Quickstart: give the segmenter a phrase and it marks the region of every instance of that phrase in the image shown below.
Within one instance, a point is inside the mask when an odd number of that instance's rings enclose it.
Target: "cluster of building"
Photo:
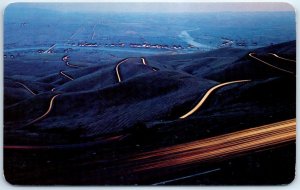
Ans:
[[[51,54],[55,52],[52,50],[53,49],[46,51],[42,49],[38,49],[37,52],[37,53],[41,54],[46,53]]]
[[[153,44],[145,43],[141,44],[137,43],[130,43],[130,45],[129,46],[133,48],[146,48],[161,49],[182,49],[184,48],[180,45],[175,45],[169,46],[169,45]]]
[[[70,44],[73,46],[86,47],[100,47],[103,45],[101,44],[94,43],[84,42],[80,42],[76,45],[75,43]],[[105,44],[102,46],[107,47],[125,47],[125,43],[113,43],[109,44]]]
[[[12,59],[16,58],[14,57],[16,56],[12,55],[7,56],[9,55],[4,55],[4,59],[8,58],[8,57]]]
[[[131,43],[130,42],[129,47],[134,48],[143,48],[160,49],[185,49],[180,45],[171,45],[159,44],[141,43]],[[127,45],[124,43],[120,43],[102,44],[93,43],[85,42],[81,42],[77,43],[73,43],[69,44],[72,46],[87,47],[124,47]]]
[[[222,45],[221,43],[220,47],[230,47],[234,45],[242,47],[246,47],[250,44],[252,46],[256,46],[259,44],[255,41],[254,41],[250,43],[249,43],[245,40],[237,40],[235,41],[231,39],[226,38],[222,38]]]
[[[236,41],[236,45],[238,46],[247,47],[249,45],[253,46],[257,46],[258,44],[258,43],[254,41],[252,42],[247,43],[245,40],[240,40],[242,41]]]
[[[82,47],[97,47],[98,46],[97,43],[91,43],[85,42],[81,42],[77,44],[79,45],[77,46]],[[73,46],[74,46],[74,45],[73,44]]]

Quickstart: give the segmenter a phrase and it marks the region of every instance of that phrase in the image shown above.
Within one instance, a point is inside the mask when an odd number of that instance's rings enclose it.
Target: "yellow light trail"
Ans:
[[[80,66],[72,64],[71,64],[67,61],[65,62],[67,66],[75,68],[79,68]]]
[[[209,96],[212,92],[221,87],[232,84],[237,83],[248,82],[251,80],[236,80],[238,81],[234,81],[222,83],[211,88],[207,91],[203,97],[196,106],[187,113],[181,116],[180,115],[180,119],[183,119],[191,115],[195,112],[202,106],[205,101]]]
[[[146,65],[147,65],[145,59],[143,58],[141,58],[143,64]]]
[[[141,57],[142,63],[145,65],[147,65],[146,60],[145,58]],[[157,69],[153,68],[152,69],[153,71],[157,71]]]
[[[291,59],[289,59],[279,56],[278,55],[273,53],[268,53],[271,55],[275,56],[277,58],[288,61],[296,63],[296,61]]]
[[[173,146],[159,149],[159,150],[152,151],[135,155],[130,161],[136,163],[133,171],[142,171],[177,166],[179,166],[216,160],[226,158],[247,152],[258,150],[280,144],[297,140],[296,139],[296,118],[288,120],[274,123],[252,128],[213,137]]]
[[[60,95],[62,94],[57,94],[53,96],[50,101],[48,110],[42,115],[39,117],[35,119],[27,124],[25,125],[27,126],[32,124],[38,121],[39,121],[47,116],[50,112],[52,110],[54,99]]]
[[[74,80],[72,77],[66,74],[62,71],[60,71],[60,74],[69,79],[70,80]]]
[[[24,87],[25,89],[31,93],[31,94],[36,95],[36,93],[35,93],[29,88],[24,84],[20,82],[15,82],[15,83],[20,85]]]
[[[117,64],[115,68],[116,73],[118,81],[119,82],[123,81],[121,79],[121,77],[119,71],[119,66],[123,63],[128,60],[128,59],[129,58],[125,59]]]
[[[115,68],[116,73],[118,81],[119,82],[121,82],[122,81],[120,73],[119,68],[121,64],[128,60],[128,58],[125,59],[117,64]],[[145,58],[141,57],[141,60],[143,65],[147,65]],[[157,70],[153,69],[151,70],[155,71]]]
[[[277,67],[265,61],[263,61],[263,60],[258,58],[253,55],[256,53],[249,53],[249,56],[252,57],[252,58],[257,60],[271,67],[284,72],[287,73],[294,75],[294,73],[290,71]]]

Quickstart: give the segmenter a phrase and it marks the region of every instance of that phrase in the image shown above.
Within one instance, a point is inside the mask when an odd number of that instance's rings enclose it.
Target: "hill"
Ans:
[[[70,68],[61,62],[53,68],[44,70],[37,74],[43,68],[35,69],[38,63],[18,62],[5,66],[5,131],[11,135],[16,129],[24,132],[23,140],[27,133],[47,134],[58,135],[60,139],[50,139],[48,143],[66,142],[69,136],[76,134],[80,131],[77,141],[87,138],[93,138],[103,135],[117,134],[129,131],[134,134],[137,126],[146,126],[143,130],[137,133],[147,134],[148,128],[164,135],[164,142],[169,138],[174,138],[174,133],[182,133],[181,137],[175,140],[195,139],[201,136],[208,136],[214,134],[206,130],[219,134],[226,132],[295,117],[295,77],[258,61],[250,56],[249,53],[255,52],[257,56],[261,56],[265,59],[276,60],[278,64],[288,64],[284,61],[268,54],[272,53],[289,58],[295,58],[295,41],[252,50],[225,48],[202,53],[152,56],[146,57],[144,61],[140,58],[130,58],[122,60],[115,64],[109,63],[77,68]],[[201,108],[185,119],[179,117],[190,111],[203,97],[206,92],[214,86],[226,82],[246,79],[251,81],[227,85],[213,92],[205,102]],[[57,95],[49,112],[44,118],[32,123],[37,118],[45,113],[49,107],[50,100]],[[37,94],[31,95],[26,88],[16,82],[21,82]],[[31,78],[29,70],[37,73]],[[26,70],[19,69],[26,63]],[[28,143],[33,140],[31,136],[29,140],[24,140]],[[7,142],[12,140],[6,137]],[[18,72],[22,74],[10,74]],[[35,138],[40,139],[39,134]]]

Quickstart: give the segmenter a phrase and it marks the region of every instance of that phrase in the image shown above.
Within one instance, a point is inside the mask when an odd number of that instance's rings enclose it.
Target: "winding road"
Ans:
[[[130,59],[128,58],[125,59],[121,61],[116,65],[115,70],[117,78],[117,79],[119,83],[122,82],[122,78],[120,72],[120,65],[128,61]],[[147,63],[145,59],[146,58],[141,57],[140,60],[141,58],[141,62],[143,65],[147,65]],[[153,71],[157,71],[156,69],[152,68]]]
[[[252,80],[238,80],[236,81],[232,81],[219,84],[211,88],[207,91],[203,97],[194,108],[193,108],[188,112],[185,114],[181,116],[180,115],[180,119],[182,119],[186,118],[191,115],[198,110],[199,110],[199,109],[207,99],[211,93],[212,93],[219,88],[220,88],[227,85],[238,83],[248,82]]]
[[[139,174],[144,172],[147,174],[153,174],[153,171],[158,173],[162,169],[166,169],[177,167],[182,168],[196,164],[202,164],[231,158],[246,153],[259,151],[296,140],[296,118],[259,126],[234,132],[189,142],[169,146],[150,151],[136,153],[122,157],[121,159],[117,161],[108,159],[103,161],[105,165],[107,162],[110,167],[105,168],[105,175],[118,175],[118,167],[129,173]],[[104,138],[98,141],[75,144],[39,146],[24,145],[5,145],[3,149],[12,150],[39,150],[81,148],[85,148],[92,145],[100,145],[104,143],[121,140],[129,134],[125,134]],[[218,89],[227,85],[249,82],[252,80],[237,80],[219,84],[210,88],[196,105],[189,111],[178,118],[181,119],[187,118],[199,110],[212,93]],[[27,126],[31,125],[47,117],[52,110],[56,98],[62,94],[55,94],[50,100],[49,106],[46,112],[42,115],[25,125]],[[221,170],[218,168],[206,172],[202,172],[192,175],[156,183],[158,185],[170,182]],[[254,53],[249,53],[249,56],[269,66],[288,73],[293,74],[292,72],[277,67],[256,57]],[[128,61],[128,58],[122,60],[116,65],[115,70],[117,76],[118,82],[122,81],[120,73],[120,65]],[[60,74],[70,80],[75,80],[69,75],[60,70]],[[15,82],[22,86],[35,96],[35,93],[22,83]],[[94,159],[90,164],[99,166],[99,160]],[[146,59],[141,58],[141,64],[147,65]],[[278,55],[274,54],[272,55],[280,59]],[[170,169],[170,173],[175,172]],[[54,87],[51,91],[55,91]],[[103,175],[103,178],[108,177]]]
[[[67,66],[74,68],[78,68],[82,66],[80,66],[76,65],[68,63],[70,62],[68,61],[66,62],[65,62]]]
[[[273,53],[269,53],[269,55],[272,55],[277,58],[287,61],[295,63],[297,62],[294,60],[285,58],[277,55],[278,54]]]
[[[291,71],[284,69],[281,68],[273,65],[255,56],[257,54],[255,53],[249,53],[249,56],[254,59],[260,62],[273,68],[289,74],[293,75],[295,74]],[[276,53],[275,55],[277,56]]]
[[[115,68],[116,73],[118,81],[119,82],[123,81],[121,79],[121,78],[119,70],[120,65],[128,60],[128,58],[127,58],[123,60],[118,63]]]
[[[38,121],[39,121],[47,116],[50,112],[53,106],[54,99],[60,95],[62,94],[57,94],[53,96],[50,101],[48,110],[42,115],[41,116],[37,118],[25,125],[26,126],[28,126]],[[33,92],[33,91],[24,84],[20,82],[14,82],[22,86],[32,94],[35,95],[37,94]],[[59,74],[60,74],[66,78],[72,81],[74,80],[74,78],[67,74],[62,71],[60,71]],[[67,65],[71,67],[80,67],[78,66],[69,64],[68,60],[68,56],[66,56],[62,59],[66,64]],[[56,88],[52,88],[51,91],[54,92]],[[53,45],[50,49],[54,47],[56,45]]]
[[[62,57],[62,61],[68,66],[72,68],[78,68],[82,66],[75,65],[70,63],[69,61],[69,57],[70,56],[66,55]]]
[[[32,124],[37,122],[38,121],[42,120],[44,118],[49,114],[52,109],[55,98],[56,98],[60,95],[62,94],[57,94],[53,96],[50,101],[48,110],[42,115],[41,116],[37,118],[25,125],[26,126],[32,125]]]
[[[73,78],[69,75],[65,73],[62,71],[60,71],[60,74],[68,79],[72,81],[73,80],[75,79]]]
[[[17,84],[21,85],[23,87],[33,95],[36,95],[36,93],[34,92],[28,87],[24,84],[20,82],[14,82]]]

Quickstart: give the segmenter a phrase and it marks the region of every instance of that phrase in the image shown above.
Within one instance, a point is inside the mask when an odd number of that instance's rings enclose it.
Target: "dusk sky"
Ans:
[[[144,12],[218,12],[222,11],[235,12],[263,11],[294,11],[293,7],[289,4],[285,3],[262,3],[255,2],[251,3],[81,3],[71,3],[47,4],[43,3],[39,4],[22,4],[26,6],[44,8],[61,11],[88,12]]]

